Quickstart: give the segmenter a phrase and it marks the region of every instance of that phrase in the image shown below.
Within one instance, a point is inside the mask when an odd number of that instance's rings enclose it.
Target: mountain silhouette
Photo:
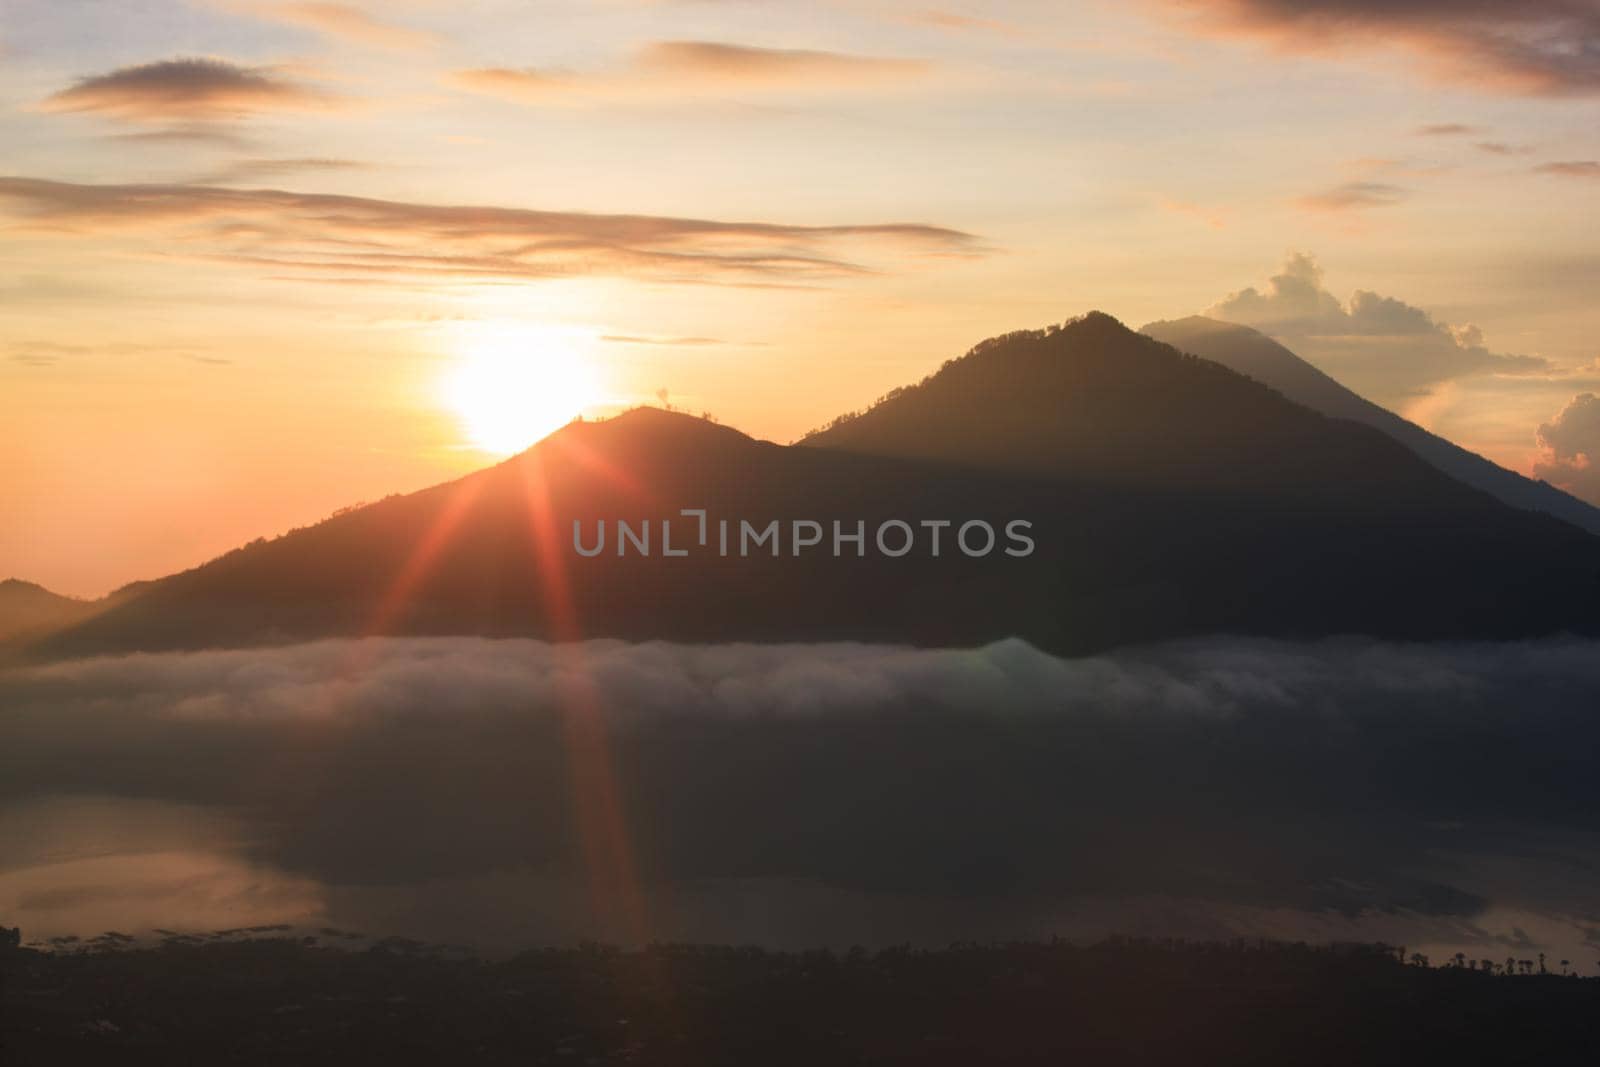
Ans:
[[[1177,320],[1156,322],[1143,326],[1142,333],[1182,350],[1223,365],[1274,388],[1288,398],[1328,416],[1360,422],[1384,432],[1451,477],[1486,492],[1510,506],[1553,515],[1593,533],[1600,534],[1600,510],[1542,481],[1532,480],[1444,439],[1356,394],[1285,347],[1252,328],[1198,316]]]
[[[96,615],[29,644],[26,655],[46,657],[132,649],[198,648],[365,634],[466,634],[711,641],[852,640],[964,646],[1017,635],[1051,651],[1082,652],[1128,642],[1221,632],[1301,637],[1352,632],[1406,638],[1506,637],[1597,628],[1600,540],[1547,516],[1512,509],[1447,477],[1377,430],[1318,414],[1243,376],[1091,315],[1063,327],[997,338],[867,412],[790,447],[764,442],[702,419],[646,407],[600,422],[574,422],[512,459],[453,482],[363,507],[147,585]],[[717,553],[717,520],[781,523],[782,552]],[[981,520],[998,534],[1023,519],[1035,550],[1024,555],[959,550],[956,527]],[[615,522],[672,521],[672,546],[688,555],[665,557],[657,524],[649,555],[621,548]],[[873,533],[890,520],[904,521],[915,545],[898,557],[879,552]],[[796,520],[815,521],[824,543],[795,553],[789,532]],[[602,519],[613,536],[593,557],[575,551],[574,523],[590,545]],[[835,558],[830,545],[833,522],[867,539]],[[697,520],[678,515],[686,507],[708,512],[708,545],[698,545]],[[938,555],[921,522],[947,521]]]
[[[35,583],[13,578],[0,581],[0,640],[15,638],[29,633],[56,629],[85,617],[94,611],[94,607],[90,602],[59,595]]]
[[[987,340],[914,387],[896,390],[866,411],[845,417],[801,440],[803,445],[876,455],[929,460],[1068,481],[1133,488],[1239,494],[1258,500],[1393,502],[1425,494],[1430,504],[1443,508],[1476,507],[1481,503],[1450,481],[1431,476],[1405,449],[1363,427],[1319,417],[1254,380],[1134,332],[1104,313],[1094,312],[1056,328],[1014,333]]]
[[[998,530],[1038,495],[1037,487],[900,461],[838,456],[763,442],[704,419],[642,407],[602,422],[574,422],[516,457],[456,481],[362,507],[270,541],[258,541],[196,568],[146,585],[136,597],[34,645],[45,654],[216,646],[378,633],[514,635],[699,640],[845,639],[977,643],[995,636],[996,619],[960,606],[978,591],[1010,600],[1023,596],[1030,572],[1009,557],[966,558],[947,546],[939,559],[920,551],[896,560],[832,556],[828,542],[798,557],[791,554],[789,524],[798,519],[866,526],[898,516],[988,519]],[[652,524],[651,555],[619,554],[614,526],[602,554],[588,559],[573,549],[573,524],[578,521],[590,540],[599,521]],[[763,528],[774,519],[783,524],[780,556],[762,544],[739,556],[737,521]],[[678,515],[683,508],[705,508],[713,525],[707,547],[697,545],[697,520]],[[1043,611],[1027,621],[1025,605],[1014,614],[1018,625],[1041,640],[1051,640]],[[686,557],[664,557],[658,521],[673,520],[673,549],[694,551]],[[717,555],[716,520],[734,522],[730,556]]]

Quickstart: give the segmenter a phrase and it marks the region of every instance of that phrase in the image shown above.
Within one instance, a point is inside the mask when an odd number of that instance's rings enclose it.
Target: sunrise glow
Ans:
[[[601,395],[593,369],[571,343],[550,332],[518,328],[472,330],[463,342],[462,351],[447,373],[441,387],[442,398],[457,417],[472,448],[503,456],[521,451],[567,423],[600,401]]]
[[[1600,0],[539,0],[0,0],[0,1059],[13,1067],[113,1063],[783,1064],[1580,1062],[1594,1056],[1600,925],[1600,300]]]

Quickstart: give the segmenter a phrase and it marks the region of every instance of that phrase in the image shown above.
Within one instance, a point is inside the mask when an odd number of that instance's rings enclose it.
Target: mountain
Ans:
[[[1109,315],[1093,312],[1057,328],[1013,333],[985,341],[915,386],[895,390],[865,412],[843,417],[799,443],[835,450],[919,459],[1066,481],[1151,490],[1239,495],[1263,501],[1398,502],[1423,492],[1433,507],[1455,508],[1479,504],[1453,482],[1436,477],[1384,435],[1315,415],[1254,380],[1133,332]]]
[[[979,598],[1015,603],[1010,624],[1040,641],[1060,643],[1047,612],[1023,603],[1035,569],[1002,554],[1004,524],[1039,495],[1035,486],[914,464],[785,448],[685,414],[644,407],[602,422],[575,422],[504,463],[443,485],[361,507],[273,540],[253,543],[190,571],[150,583],[135,597],[31,647],[39,655],[239,645],[375,633],[516,635],[688,640],[895,640],[934,644],[977,643],[997,637],[1002,625]],[[989,520],[997,532],[997,550],[981,559],[954,552],[949,531],[940,558],[922,549],[900,558],[831,556],[831,520],[873,529],[884,519],[946,516]],[[820,521],[830,540],[793,556],[791,522]],[[740,519],[760,533],[780,521],[781,555],[773,556],[769,540],[740,555]],[[630,544],[620,556],[616,520],[651,524],[649,556]],[[590,559],[574,549],[574,522],[591,546],[600,521],[609,524],[605,551]],[[698,545],[698,519],[678,514],[684,508],[707,509],[708,545]],[[730,556],[719,556],[718,520],[731,521]],[[666,557],[659,523],[671,520],[671,548],[689,555]]]
[[[643,408],[600,422],[574,422],[507,462],[440,486],[376,503],[149,584],[98,615],[30,644],[28,656],[52,657],[131,649],[198,648],[366,634],[467,634],[712,641],[850,640],[969,646],[1016,635],[1055,652],[1083,652],[1131,642],[1226,631],[1299,637],[1358,632],[1401,638],[1510,637],[1563,630],[1594,631],[1600,621],[1600,540],[1548,517],[1515,510],[1448,478],[1378,431],[1311,412],[1252,380],[1091,315],[1065,327],[988,341],[927,380],[799,445],[779,446],[688,415]],[[759,532],[776,520],[782,551],[739,550],[741,519]],[[650,555],[621,542],[616,521],[651,522]],[[611,526],[603,551],[589,557],[573,545],[574,524],[590,548],[603,520]],[[866,540],[832,553],[833,524]],[[982,521],[995,533],[992,547],[975,525],[965,553],[958,528]],[[719,520],[731,523],[730,554],[718,553]],[[705,508],[708,534],[701,545],[698,519],[679,512]],[[823,544],[796,545],[809,521]],[[662,522],[677,553],[664,555]]]
[[[1600,534],[1600,510],[1542,481],[1533,480],[1491,462],[1359,396],[1267,336],[1251,328],[1194,315],[1184,319],[1147,324],[1141,332],[1184,351],[1225,366],[1276,389],[1291,400],[1329,416],[1363,423],[1382,431],[1446,474],[1468,485],[1483,490],[1509,506],[1553,515],[1592,533]]]
[[[28,634],[54,629],[87,616],[94,609],[89,602],[62,596],[34,583],[12,578],[0,581],[0,641]]]

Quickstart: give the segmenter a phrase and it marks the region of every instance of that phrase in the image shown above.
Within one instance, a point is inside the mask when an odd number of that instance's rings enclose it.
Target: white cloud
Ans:
[[[1575,396],[1550,422],[1538,426],[1537,438],[1543,453],[1534,466],[1534,475],[1594,503],[1600,504],[1600,397],[1588,392]]]
[[[1471,324],[1451,326],[1406,301],[1359,289],[1345,302],[1326,289],[1323,270],[1312,256],[1297,253],[1260,289],[1251,286],[1233,293],[1205,312],[1213,317],[1250,326],[1269,334],[1352,389],[1387,407],[1401,407],[1442,383],[1461,378],[1489,374],[1541,374],[1553,368],[1540,357],[1497,353],[1486,347],[1481,329]]]

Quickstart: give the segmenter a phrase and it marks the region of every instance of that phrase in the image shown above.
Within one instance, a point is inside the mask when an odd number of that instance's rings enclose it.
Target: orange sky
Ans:
[[[995,3],[932,9],[920,4],[553,2],[274,3],[249,0],[129,0],[113,5],[11,0],[0,28],[0,571],[81,596],[196,564],[239,543],[480,467],[581,407],[596,413],[658,398],[783,441],[923,374],[986,336],[1102,308],[1132,324],[1213,309],[1266,328],[1351,386],[1512,467],[1554,471],[1593,497],[1584,450],[1600,442],[1573,398],[1600,389],[1594,216],[1600,179],[1598,28],[1557,3],[1528,3],[1488,17],[1466,2],[1385,7],[1318,0],[1292,21],[1270,0]]]

